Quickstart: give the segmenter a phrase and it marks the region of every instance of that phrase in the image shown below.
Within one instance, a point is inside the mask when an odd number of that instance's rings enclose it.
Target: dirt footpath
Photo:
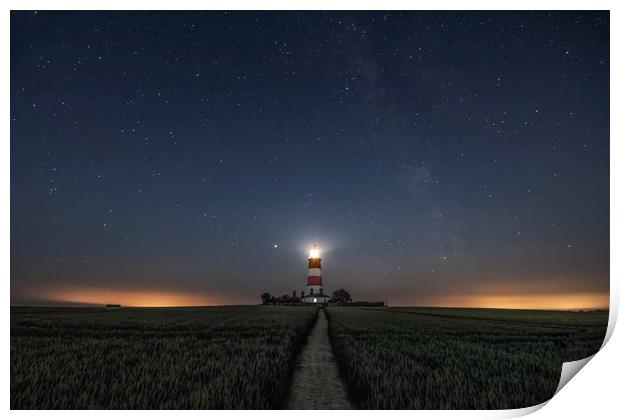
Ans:
[[[328,335],[328,322],[324,310],[320,309],[316,325],[308,338],[308,342],[303,349],[298,359],[296,368],[294,372],[290,396],[286,409],[354,409],[347,397],[345,385],[340,377],[332,351]]]

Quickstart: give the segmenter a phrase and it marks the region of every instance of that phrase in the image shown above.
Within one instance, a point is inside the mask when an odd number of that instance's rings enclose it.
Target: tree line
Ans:
[[[302,303],[303,294],[299,297],[297,296],[296,291],[292,291],[292,295],[285,294],[280,296],[274,296],[267,292],[262,293],[260,296],[262,304],[265,305],[287,304]],[[352,302],[352,299],[350,293],[344,289],[338,289],[333,292],[331,297],[329,301],[330,303],[347,304]]]

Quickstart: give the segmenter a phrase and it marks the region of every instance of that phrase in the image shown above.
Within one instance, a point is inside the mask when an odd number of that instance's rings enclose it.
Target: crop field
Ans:
[[[384,409],[502,409],[527,407],[543,402],[552,397],[557,387],[563,362],[580,359],[594,354],[600,347],[606,332],[608,312],[579,313],[542,311],[525,311],[469,309],[415,308],[347,308],[330,306],[327,311],[330,319],[329,331],[333,349],[341,373],[349,388],[350,396],[359,408]]]
[[[243,408],[247,409],[280,408],[284,403],[296,356],[316,320],[316,307],[243,307],[105,310],[101,309],[56,309],[12,308],[10,353],[11,373],[10,405],[12,409],[209,409]]]
[[[11,387],[10,404],[12,409],[138,409],[250,409],[283,408],[288,397],[296,358],[316,321],[317,309],[313,307],[276,306],[233,307],[105,310],[94,308],[11,308]],[[335,358],[351,399],[358,408],[409,409],[486,409],[519,408],[538,404],[550,398],[557,387],[562,362],[584,358],[598,351],[605,334],[608,312],[584,313],[471,309],[345,307],[328,306],[329,333]]]

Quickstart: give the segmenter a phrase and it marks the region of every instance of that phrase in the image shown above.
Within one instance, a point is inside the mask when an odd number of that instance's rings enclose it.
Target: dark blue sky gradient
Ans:
[[[328,292],[342,286],[359,299],[384,299],[403,304],[435,304],[444,296],[499,294],[609,293],[609,16],[607,12],[310,13],[136,12],[13,12],[11,18],[11,293],[14,303],[61,299],[68,291],[155,292],[203,296],[219,303],[252,303],[263,290],[278,295],[305,286],[305,249],[316,241],[324,250],[325,284]]]

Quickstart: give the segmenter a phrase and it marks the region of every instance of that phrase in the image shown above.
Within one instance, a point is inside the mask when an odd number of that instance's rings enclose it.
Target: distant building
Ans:
[[[121,307],[121,305],[119,304],[108,304],[104,307],[107,309],[120,309]]]
[[[302,301],[305,303],[315,304],[328,302],[329,298],[324,292],[321,271],[321,259],[319,256],[319,250],[315,244],[312,250],[311,248],[308,263],[309,271],[307,281],[307,294],[302,293]]]

